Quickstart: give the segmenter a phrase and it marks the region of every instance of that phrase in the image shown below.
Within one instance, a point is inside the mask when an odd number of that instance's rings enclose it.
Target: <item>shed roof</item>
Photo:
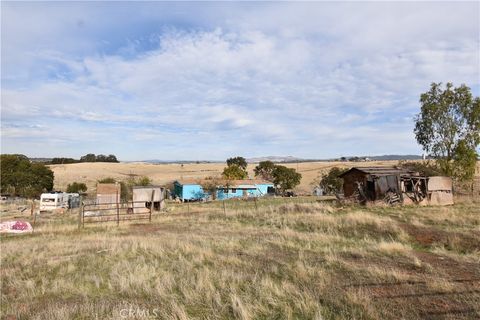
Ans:
[[[388,175],[392,175],[405,174],[412,173],[411,171],[403,169],[399,169],[394,167],[354,167],[342,174],[338,177],[342,177],[353,171],[359,171],[369,175],[383,176]]]
[[[265,180],[257,179],[246,179],[242,180],[229,180],[227,184],[231,187],[240,186],[252,185],[265,184],[273,185],[273,183]],[[175,181],[182,185],[197,185],[209,180],[203,179],[198,179],[188,178],[190,179],[185,179],[177,180]],[[218,181],[219,185],[221,185],[226,184],[226,180],[219,179]]]

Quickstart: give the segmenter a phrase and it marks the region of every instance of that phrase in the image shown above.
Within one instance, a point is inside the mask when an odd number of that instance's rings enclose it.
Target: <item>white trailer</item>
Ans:
[[[58,193],[54,192],[56,193],[42,193],[40,199],[40,211],[48,211],[57,209],[62,208],[68,208],[68,203],[69,195],[66,193]]]

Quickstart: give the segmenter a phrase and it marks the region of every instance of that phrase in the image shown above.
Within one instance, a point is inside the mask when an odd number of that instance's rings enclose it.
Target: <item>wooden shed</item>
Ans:
[[[401,189],[400,176],[403,174],[408,174],[409,172],[405,170],[392,167],[355,167],[339,176],[344,180],[343,188],[345,197],[351,197],[358,194],[366,201],[382,200],[389,192],[401,195]]]
[[[150,208],[153,202],[153,210],[159,211],[165,207],[165,188],[158,186],[134,186],[132,198],[133,198],[133,213],[143,213]]]

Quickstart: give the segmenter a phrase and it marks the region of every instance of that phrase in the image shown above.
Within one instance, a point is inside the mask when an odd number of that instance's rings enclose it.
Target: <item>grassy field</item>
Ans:
[[[337,207],[334,203],[320,202],[312,197],[287,199],[262,199],[258,203],[235,200],[227,202],[225,211],[221,203],[197,204],[170,204],[166,212],[154,215],[152,223],[123,222],[119,225],[90,225],[78,230],[76,214],[44,215],[38,219],[34,235],[1,236],[1,318],[21,319],[308,319],[478,319],[480,315],[480,203],[468,198],[451,207]],[[18,211],[2,212],[2,220],[23,216]]]
[[[87,184],[89,193],[95,193],[96,184],[99,179],[110,177],[120,180],[124,180],[131,176],[147,176],[152,179],[153,183],[162,185],[173,181],[177,179],[198,178],[221,175],[226,163],[216,163],[182,164],[152,164],[140,163],[85,163],[61,165],[51,165],[50,168],[54,171],[55,177],[55,188],[61,190],[65,190],[68,184],[74,182],[83,182]],[[398,164],[398,161],[373,161],[356,163],[348,162],[305,162],[301,163],[285,164],[288,167],[297,169],[302,175],[302,180],[300,184],[296,190],[301,193],[311,194],[313,189],[312,182],[323,173],[334,167],[371,166],[392,166]],[[250,177],[254,177],[253,169],[257,164],[249,164],[247,169]]]

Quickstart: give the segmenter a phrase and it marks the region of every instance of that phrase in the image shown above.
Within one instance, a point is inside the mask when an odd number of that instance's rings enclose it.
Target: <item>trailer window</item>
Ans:
[[[44,198],[43,197],[42,202],[55,202],[55,199],[53,198]]]

